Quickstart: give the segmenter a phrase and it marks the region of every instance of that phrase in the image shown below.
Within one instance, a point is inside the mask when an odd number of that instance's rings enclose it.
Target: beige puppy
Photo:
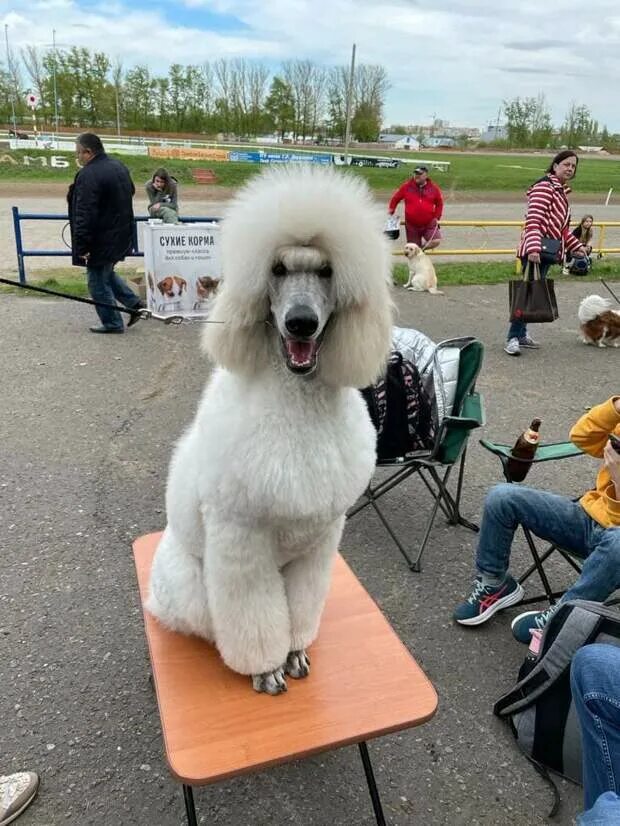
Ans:
[[[406,243],[404,250],[408,265],[409,271],[409,278],[405,286],[406,289],[417,291],[427,291],[432,294],[444,294],[437,289],[437,279],[434,267],[431,260],[417,244],[413,243]]]

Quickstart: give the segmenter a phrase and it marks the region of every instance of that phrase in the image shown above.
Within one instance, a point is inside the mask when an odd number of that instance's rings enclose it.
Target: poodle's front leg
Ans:
[[[226,524],[209,520],[207,524],[208,543],[205,554],[204,574],[217,647],[225,663],[234,671],[252,676],[255,689],[273,694],[286,690],[283,668],[290,646],[290,623],[284,583],[274,559],[274,540],[269,531],[254,527]]]
[[[304,554],[288,563],[283,570],[291,627],[291,644],[285,667],[286,672],[294,678],[305,677],[309,672],[309,661],[305,650],[317,636],[321,616],[330,584],[333,560],[340,542],[344,524],[344,516],[329,526]]]

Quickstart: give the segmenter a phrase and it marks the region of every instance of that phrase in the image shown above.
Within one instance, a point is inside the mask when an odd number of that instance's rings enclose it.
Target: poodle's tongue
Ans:
[[[291,339],[286,339],[286,348],[291,364],[296,367],[302,367],[311,364],[314,356],[317,350],[317,342],[313,340],[307,341],[302,341]]]

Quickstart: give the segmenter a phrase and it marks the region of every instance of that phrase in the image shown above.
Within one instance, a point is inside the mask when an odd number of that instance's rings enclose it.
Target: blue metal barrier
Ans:
[[[27,220],[47,220],[68,222],[68,215],[25,213],[20,213],[19,208],[13,205],[12,211],[19,277],[20,284],[27,283],[24,258],[29,257],[70,257],[72,253],[70,248],[63,250],[34,250],[24,249],[22,235],[21,222]],[[135,216],[134,220],[133,235],[133,250],[127,257],[144,257],[144,252],[139,249],[139,244],[137,228],[138,223],[148,221],[151,216]],[[219,218],[211,217],[187,216],[178,218],[181,223],[218,222]]]

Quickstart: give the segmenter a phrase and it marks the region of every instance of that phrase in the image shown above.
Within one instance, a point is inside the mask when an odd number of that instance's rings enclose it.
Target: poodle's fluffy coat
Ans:
[[[381,233],[383,217],[363,182],[328,169],[273,169],[250,182],[237,196],[224,217],[222,233],[223,277],[210,319],[226,322],[205,327],[204,348],[218,367],[207,384],[194,421],[174,450],[167,487],[167,527],[154,559],[148,608],[168,627],[212,640],[230,669],[252,676],[255,689],[274,694],[286,689],[285,674],[298,678],[309,673],[306,649],[315,639],[347,510],[364,489],[374,469],[376,436],[358,388],[372,383],[383,369],[391,344],[390,253]]]
[[[578,315],[583,342],[587,344],[593,344],[599,347],[611,346],[620,348],[620,312],[612,309],[612,301],[594,294],[583,299],[578,310]]]

